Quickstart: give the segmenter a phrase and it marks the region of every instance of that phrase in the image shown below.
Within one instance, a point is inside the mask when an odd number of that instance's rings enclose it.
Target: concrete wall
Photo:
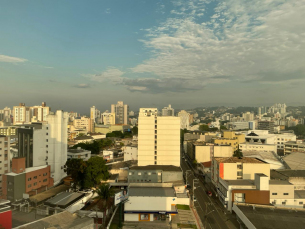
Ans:
[[[38,189],[44,186],[50,187],[53,186],[53,179],[49,177],[51,176],[50,170],[50,166],[46,166],[48,167],[41,169],[27,173],[25,175],[25,188],[26,188],[25,192],[27,193],[34,189]],[[30,188],[29,186],[30,184]]]
[[[255,151],[262,151],[273,152],[277,152],[277,145],[273,144],[254,144],[248,143],[244,143],[239,145],[239,149],[242,151],[248,151],[246,150]]]
[[[134,160],[138,160],[138,149],[137,147],[129,146],[124,146],[122,149],[122,150],[124,154],[124,161]]]
[[[23,198],[23,193],[25,193],[25,173],[24,173],[14,176],[10,175],[6,176],[7,180],[7,199],[13,202],[17,200],[19,200]]]
[[[195,158],[197,161],[197,163],[199,163],[211,161],[211,147],[214,147],[212,146],[195,146]]]
[[[237,164],[235,163],[224,163],[224,169],[223,176],[224,174],[223,180],[236,180],[237,178]]]
[[[183,180],[183,176],[182,171],[163,171],[162,174],[162,182],[171,182],[181,180]]]
[[[294,186],[292,185],[280,185],[270,184],[270,199],[274,200],[275,199],[294,199]],[[284,193],[288,193],[288,195],[284,195]],[[272,195],[275,193],[277,193],[277,195]]]
[[[139,215],[137,214],[129,214],[125,213],[124,216],[124,220],[127,221],[139,221]]]
[[[249,179],[254,180],[255,178],[255,173],[262,173],[266,175],[270,178],[270,164],[264,163],[243,163],[243,179]]]

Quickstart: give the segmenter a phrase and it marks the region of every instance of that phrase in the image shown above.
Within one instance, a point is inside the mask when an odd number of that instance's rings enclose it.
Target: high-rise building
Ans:
[[[1,186],[2,180],[2,175],[6,173],[10,172],[10,136],[0,135],[0,195],[1,197],[2,189],[2,184]]]
[[[64,166],[66,162],[67,158],[67,142],[68,134],[67,136],[68,113],[59,110],[55,113],[50,114],[46,117],[46,121],[47,122],[21,126],[22,127],[17,129],[18,134],[18,157],[25,157],[25,164],[26,168],[47,165],[51,165],[51,175],[54,180],[54,184],[57,184],[66,175],[64,172]]]
[[[138,124],[138,166],[153,165],[169,165],[180,166],[180,117],[165,116],[157,117],[158,112],[157,108],[140,108]]]
[[[13,124],[16,125],[25,124],[29,124],[31,121],[31,116],[30,107],[26,107],[24,103],[20,103],[19,106],[14,106],[13,109]]]
[[[267,130],[271,132],[274,132],[274,127],[275,125],[273,121],[258,121],[258,128],[256,129],[261,130]]]
[[[91,132],[91,119],[85,116],[81,116],[83,117],[75,117],[73,121],[73,125],[75,128],[76,129],[86,129],[87,132]]]
[[[250,112],[245,112],[247,113],[242,113],[243,122],[244,121],[250,121],[254,120],[254,113]]]
[[[164,107],[162,110],[162,116],[174,116],[174,110],[171,106],[171,104],[169,104],[168,107]]]
[[[47,107],[45,101],[44,103],[43,101],[41,106],[34,106],[30,107],[31,114],[31,120],[34,122],[39,122],[46,121],[46,118],[47,116],[50,112],[50,107]]]
[[[184,110],[182,110],[178,113],[178,117],[180,117],[180,129],[188,129],[190,124],[190,114]]]
[[[129,107],[128,105],[123,103],[123,101],[118,101],[118,103],[116,104],[112,104],[111,107],[111,113],[115,113],[116,118],[115,121],[116,124],[123,124],[127,125],[128,124],[129,114]]]

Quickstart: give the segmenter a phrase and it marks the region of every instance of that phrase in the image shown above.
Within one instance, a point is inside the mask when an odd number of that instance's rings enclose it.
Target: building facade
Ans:
[[[171,104],[169,104],[168,107],[164,107],[162,110],[162,116],[174,116],[174,110],[171,106]]]
[[[153,165],[169,165],[180,166],[180,118],[168,116],[162,117],[157,117],[158,110],[155,108],[140,108],[139,116],[138,137],[138,166]]]
[[[0,195],[1,197],[2,189],[2,180],[3,174],[8,173],[10,170],[10,137],[8,136],[0,135]]]
[[[118,103],[116,104],[112,104],[111,107],[111,113],[115,113],[115,123],[118,124],[123,124],[127,125],[128,124],[129,116],[129,107],[128,105],[123,103],[123,101],[118,101]]]
[[[184,110],[182,110],[178,113],[178,117],[180,117],[180,129],[189,129],[190,121],[189,123],[190,119],[190,114]]]

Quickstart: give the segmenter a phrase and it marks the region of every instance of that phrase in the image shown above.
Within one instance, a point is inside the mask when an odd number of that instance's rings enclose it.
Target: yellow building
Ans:
[[[16,134],[16,127],[12,126],[7,126],[9,127],[1,127],[0,130],[0,135],[11,136],[17,135]]]
[[[245,142],[245,135],[243,134],[237,134],[233,131],[224,131],[223,133],[223,137],[219,138],[215,138],[214,141],[215,144],[223,145],[223,144],[227,145],[231,145],[234,149],[234,151],[238,149],[238,145]]]

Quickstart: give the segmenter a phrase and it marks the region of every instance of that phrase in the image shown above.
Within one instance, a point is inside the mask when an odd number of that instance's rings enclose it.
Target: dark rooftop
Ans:
[[[246,206],[238,205],[238,207],[243,213],[257,229],[272,229],[276,228],[276,229],[299,228],[304,228],[305,222],[305,211],[293,211],[289,209],[285,210],[286,209],[264,208],[255,206],[254,211],[252,206]]]
[[[76,137],[75,140],[80,140],[93,139],[91,136],[78,136],[80,137]]]
[[[65,208],[78,200],[85,196],[85,194],[84,193],[68,192],[63,192],[59,194],[45,202],[44,204],[47,205],[54,207],[56,206],[58,207]]]
[[[291,177],[305,177],[305,170],[270,170],[270,179],[279,180],[287,180]]]
[[[149,165],[145,166],[134,166],[129,169],[132,170],[155,170],[172,171],[181,171],[181,168],[176,166],[168,165]]]
[[[151,196],[170,197],[174,197],[176,196],[173,188],[167,187],[166,188],[162,187],[131,187],[130,186],[128,195],[131,196]]]

